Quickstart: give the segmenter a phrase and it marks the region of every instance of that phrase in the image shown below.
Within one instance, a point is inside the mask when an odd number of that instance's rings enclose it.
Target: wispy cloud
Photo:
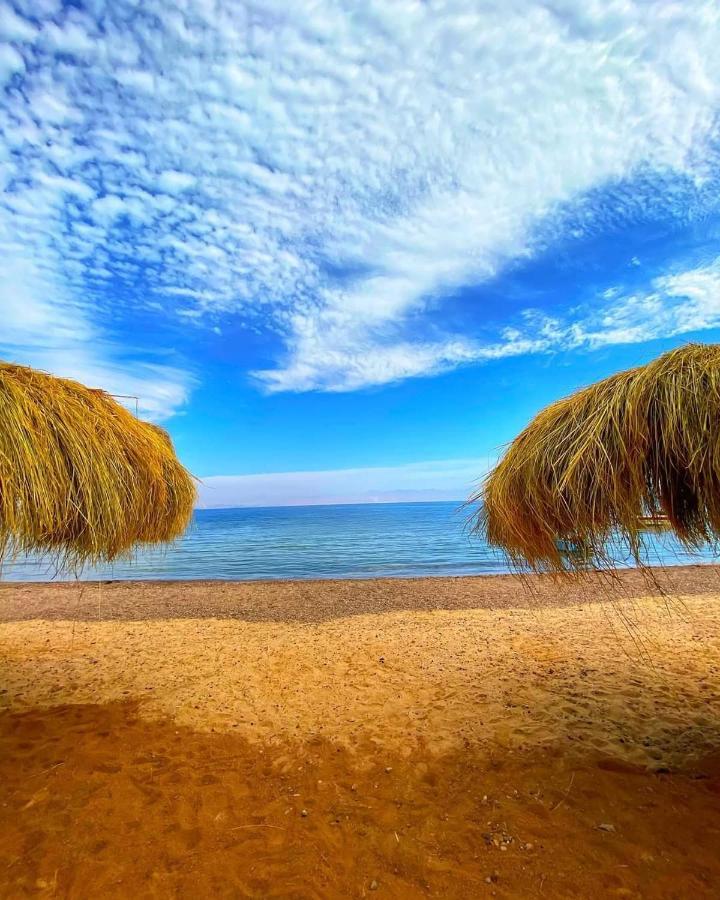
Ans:
[[[115,301],[111,286],[126,285],[123,304],[155,305],[182,319],[215,328],[221,316],[239,316],[279,335],[277,362],[254,375],[267,390],[351,390],[553,345],[550,325],[540,336],[510,330],[491,342],[430,329],[427,314],[455,289],[491,278],[507,263],[550,241],[559,208],[600,185],[652,171],[706,178],[720,95],[720,6],[713,0],[672,3],[621,2],[477,4],[468,0],[422,3],[412,0],[301,4],[147,0],[97,0],[90,12],[49,0],[0,2],[0,82],[6,85],[0,118],[5,138],[0,159],[2,258],[7,259],[15,228],[48,287],[62,285],[65,320],[74,315],[78,297],[90,297],[77,326],[95,334]],[[626,321],[600,325],[607,339],[629,333]],[[165,384],[187,388],[178,372],[164,372]],[[73,358],[79,337],[68,339],[64,358]],[[681,296],[665,290],[657,302]]]
[[[648,290],[616,296],[601,314],[578,326],[578,339],[594,346],[624,343],[633,343],[660,337],[667,337],[720,327],[720,256],[709,264],[697,267],[675,274],[657,277],[652,280]]]
[[[62,285],[57,284],[53,273],[44,271],[31,261],[16,255],[3,263],[3,279],[0,285],[0,308],[3,314],[0,329],[0,350],[4,359],[34,366],[61,376],[73,378],[93,387],[100,387],[120,397],[122,402],[134,409],[137,401],[138,413],[155,421],[166,420],[185,405],[193,384],[193,377],[183,370],[143,359],[129,359],[127,346],[121,346],[106,337],[92,322],[90,313],[84,304],[66,295]]]
[[[654,277],[644,289],[627,292],[620,287],[607,289],[602,296],[596,297],[591,307],[573,309],[571,317],[548,316],[538,311],[525,313],[525,325],[505,331],[505,340],[495,347],[499,354],[515,352],[528,353],[597,348],[614,345],[638,343],[655,339],[672,337],[720,327],[720,256],[710,263],[673,274]],[[475,348],[480,359],[489,348]]]
[[[199,506],[203,508],[244,506],[312,505],[342,503],[363,503],[405,501],[462,500],[468,496],[478,481],[490,468],[491,460],[483,458],[419,462],[389,467],[275,473],[235,476],[213,476],[202,479],[199,488]]]

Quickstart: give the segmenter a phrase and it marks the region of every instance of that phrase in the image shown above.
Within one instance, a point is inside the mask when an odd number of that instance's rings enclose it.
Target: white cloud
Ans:
[[[60,376],[76,379],[89,386],[101,388],[115,395],[132,395],[120,401],[134,410],[136,397],[138,412],[155,421],[161,421],[171,416],[186,403],[193,384],[193,378],[182,370],[166,365],[128,360],[127,349],[111,341],[93,325],[84,304],[64,296],[62,287],[54,283],[52,275],[39,269],[35,263],[22,257],[19,250],[12,259],[3,261],[0,284],[0,308],[2,312],[2,323],[0,327],[0,354],[4,360],[33,366]]]
[[[17,73],[23,71],[24,67],[24,60],[20,53],[13,47],[7,43],[0,46],[0,85],[7,82]]]
[[[194,380],[186,371],[165,365],[130,361],[123,357],[121,348],[111,343],[100,344],[93,347],[86,345],[76,345],[74,353],[68,353],[67,344],[58,351],[52,346],[36,347],[22,353],[22,363],[28,362],[35,367],[62,377],[75,379],[89,386],[101,388],[116,397],[118,401],[143,417],[159,423],[175,415],[188,401]]]
[[[9,6],[4,5],[0,7],[0,36],[4,41],[23,42],[32,41],[35,37],[37,33],[37,29],[29,22],[21,17]]]
[[[548,316],[540,312],[527,311],[522,317],[524,321],[518,328],[506,329],[500,341],[492,347],[484,346],[469,347],[468,351],[477,361],[512,355],[582,349],[597,349],[605,346],[638,343],[655,339],[673,337],[720,327],[720,256],[711,263],[674,274],[653,278],[645,289],[626,294],[620,287],[606,289],[590,308],[574,309],[572,317]]]
[[[180,193],[190,188],[194,184],[196,179],[193,175],[183,172],[175,170],[167,170],[159,174],[158,181],[158,185],[160,189],[169,193]]]
[[[595,347],[609,344],[634,343],[660,337],[668,337],[720,327],[720,256],[714,262],[679,273],[655,278],[647,291],[618,296],[609,307],[601,308],[601,312],[575,325],[574,341]]]
[[[120,69],[115,72],[116,79],[123,85],[134,88],[140,91],[144,91],[148,93],[152,92],[155,86],[155,80],[153,75],[149,72],[129,68],[125,69]]]
[[[389,467],[275,473],[232,476],[214,476],[203,478],[199,486],[198,506],[208,508],[216,507],[301,505],[429,500],[464,500],[491,466],[492,459],[482,458],[421,462]]]
[[[94,49],[94,41],[82,27],[70,20],[65,22],[62,27],[49,23],[45,25],[42,31],[41,39],[48,47],[57,52],[80,56],[92,53]]]
[[[126,214],[127,208],[125,201],[120,197],[113,195],[108,195],[95,199],[92,204],[91,213],[93,219],[107,226],[115,220],[120,215]]]
[[[273,365],[255,375],[268,390],[350,390],[443,370],[474,361],[551,348],[560,340],[547,322],[544,333],[509,332],[488,344],[471,335],[439,334],[429,327],[428,313],[457,288],[482,282],[552,238],[559,208],[599,186],[649,172],[688,175],[698,183],[707,177],[720,94],[720,6],[713,0],[655,3],[608,0],[503,3],[325,0],[310,4],[189,0],[95,0],[91,15],[49,0],[14,5],[0,1],[0,31],[10,40],[0,57],[0,78],[22,81],[0,104],[0,126],[7,137],[0,229],[22,231],[28,254],[49,270],[69,297],[82,296],[86,278],[110,271],[117,282],[135,286],[140,273],[151,289],[134,300],[140,306],[175,297],[179,314],[215,329],[221,316],[239,316],[279,335],[283,348]],[[588,344],[646,333],[615,309],[616,322],[558,325],[568,337]],[[675,294],[659,288],[655,302],[654,315]],[[673,314],[659,318],[675,328]]]

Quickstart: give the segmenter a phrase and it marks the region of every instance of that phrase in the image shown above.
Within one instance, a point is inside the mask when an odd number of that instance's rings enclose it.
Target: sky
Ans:
[[[496,0],[270,0],[250,4],[239,0],[0,0],[0,356],[138,399],[140,414],[167,427],[184,462],[201,480],[200,503],[207,506],[464,498],[506,445],[540,408],[579,387],[689,341],[720,340],[720,5],[714,0]]]

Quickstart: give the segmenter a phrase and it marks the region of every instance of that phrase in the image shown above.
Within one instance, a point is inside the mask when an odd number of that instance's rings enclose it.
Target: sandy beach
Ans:
[[[655,584],[635,573],[561,586],[546,580],[508,577],[320,582],[177,582],[2,585],[0,591],[0,895],[11,897],[478,897],[717,897],[720,879],[720,571],[712,567],[685,567],[658,573]]]

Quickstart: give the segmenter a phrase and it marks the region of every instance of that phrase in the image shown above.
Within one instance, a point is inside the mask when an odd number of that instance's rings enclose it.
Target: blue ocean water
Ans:
[[[138,551],[131,559],[85,570],[80,577],[87,579],[284,579],[349,578],[494,574],[510,571],[503,556],[467,531],[468,511],[458,502],[426,502],[352,505],[198,510],[186,535],[170,547]],[[647,554],[648,562],[670,564],[719,561],[718,553],[708,550],[699,554],[688,554],[668,535],[648,535]],[[59,577],[50,561],[27,557],[3,566],[2,580],[51,580]]]

